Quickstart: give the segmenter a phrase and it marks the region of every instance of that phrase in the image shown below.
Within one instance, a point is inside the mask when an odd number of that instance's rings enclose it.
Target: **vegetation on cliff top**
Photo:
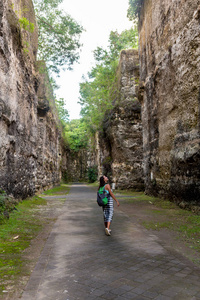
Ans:
[[[78,61],[79,57],[79,48],[81,47],[80,40],[80,35],[83,31],[83,27],[76,22],[72,17],[64,12],[59,7],[58,9],[59,4],[63,2],[63,0],[33,0],[36,14],[37,21],[39,29],[38,52],[38,60],[45,60],[47,64],[49,70],[58,74],[60,67],[65,66],[70,70],[73,64],[73,63]]]
[[[136,27],[124,31],[120,34],[116,31],[110,33],[108,50],[98,47],[94,52],[94,56],[96,61],[96,65],[88,74],[88,78],[85,77],[84,81],[80,85],[80,102],[82,106],[82,119],[78,120],[68,121],[69,116],[68,112],[65,108],[64,99],[57,99],[56,104],[63,128],[63,135],[70,149],[75,152],[87,147],[90,135],[99,130],[106,111],[113,108],[113,104],[118,100],[117,87],[117,69],[119,61],[119,56],[122,49],[134,48],[138,46],[138,35]],[[70,69],[73,63],[77,61],[79,57],[78,51],[81,46],[79,40],[80,35],[83,30],[81,26],[68,15],[59,9],[59,6],[64,0],[33,0],[39,29],[39,42],[38,59],[45,60],[49,71],[59,74],[59,68],[66,65]]]
[[[74,120],[70,120],[72,121],[66,123],[64,130],[65,137],[70,149],[75,152],[77,152],[82,149],[86,149],[88,144],[88,135],[86,127],[86,124],[80,119],[76,119]]]
[[[120,34],[117,32],[110,32],[109,45],[108,49],[104,49],[99,47],[94,51],[94,56],[96,61],[96,65],[88,74],[88,78],[85,77],[84,81],[80,85],[80,102],[82,106],[81,113],[82,117],[81,121],[69,122],[68,119],[69,115],[64,106],[64,99],[60,99],[56,100],[57,109],[63,126],[64,136],[70,149],[75,152],[87,146],[88,138],[88,133],[92,134],[100,129],[103,118],[106,111],[112,108],[118,97],[117,92],[117,76],[116,76],[120,52],[123,49],[133,48],[138,46],[138,35],[136,27],[124,31]],[[39,29],[39,43],[38,58],[46,61],[48,69],[58,74],[60,66],[66,66],[70,69],[73,63],[78,60],[79,56],[78,50],[81,46],[79,40],[80,35],[83,30],[81,26],[68,15],[59,9],[59,6],[64,0],[33,0]]]
[[[129,5],[127,13],[127,18],[128,16],[129,20],[135,20],[138,16],[140,12],[142,5],[144,1],[145,0],[129,0]]]
[[[121,50],[125,48],[132,48],[138,46],[138,37],[136,28],[132,28],[124,31],[120,34],[116,31],[110,33],[109,44],[108,50],[99,47],[94,51],[94,55],[96,62],[96,64],[88,74],[88,79],[84,78],[84,80],[80,85],[80,102],[82,106],[81,112],[82,118],[79,120],[68,121],[68,113],[64,107],[64,100],[62,99],[56,101],[60,118],[63,126],[64,137],[67,144],[73,152],[77,152],[82,149],[86,149],[91,136],[93,136],[95,132],[101,128],[102,121],[107,110],[112,109],[114,101],[115,103],[118,97],[117,92],[117,69]]]
[[[122,49],[137,48],[138,46],[138,33],[136,27],[124,31],[120,34],[116,31],[110,33],[109,41],[109,45],[108,49],[104,49],[99,47],[94,51],[94,56],[96,64],[88,74],[88,78],[84,78],[84,81],[80,85],[80,103],[82,106],[81,114],[83,119],[87,125],[88,130],[92,133],[100,129],[106,110],[112,109],[114,103],[116,103],[119,97],[117,93],[117,71],[119,60],[120,53]]]
[[[71,16],[62,11],[59,6],[64,0],[33,0],[39,30],[38,43],[38,60],[44,60],[46,63],[50,79],[51,86],[53,87],[54,93],[57,88],[56,82],[51,75],[53,73],[59,74],[61,67],[67,66],[68,69],[72,69],[72,65],[79,60],[79,50],[81,46],[80,41],[80,35],[84,28],[76,22]],[[56,105],[58,112],[59,118],[61,121],[63,129],[63,136],[71,150],[77,151],[81,148],[85,136],[82,138],[83,131],[80,123],[78,122],[70,124],[69,119],[69,114],[65,106],[65,102],[63,98],[57,98],[55,94],[54,94]]]

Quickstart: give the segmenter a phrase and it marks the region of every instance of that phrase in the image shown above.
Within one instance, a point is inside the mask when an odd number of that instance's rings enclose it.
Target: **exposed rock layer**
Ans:
[[[87,173],[88,167],[90,164],[90,153],[91,152],[86,149],[82,149],[77,152],[70,151],[70,150],[65,147],[63,147],[62,159],[62,163],[61,167],[62,171],[62,176],[65,181],[70,182],[87,181]]]
[[[144,171],[146,191],[151,193],[160,194],[164,196],[191,201],[200,199],[200,113],[200,10],[200,0],[165,0],[161,1],[153,0],[145,0],[140,16],[139,25],[139,34],[140,77],[141,83],[140,98],[142,106],[143,133],[144,155]]]
[[[60,136],[56,114],[51,107],[54,105],[52,93],[46,86],[44,82],[48,80],[45,74],[41,74],[35,70],[35,63],[37,48],[37,27],[34,16],[32,0],[20,1],[15,0],[11,2],[7,1],[1,1],[0,8],[0,116],[0,187],[16,197],[24,198],[35,193],[37,190],[44,189],[53,185],[60,181],[60,148],[59,144]],[[35,32],[31,33],[20,28],[18,19],[20,14],[24,7],[27,7],[26,17],[29,21],[35,24]],[[50,108],[50,101],[52,104]]]
[[[112,173],[112,181],[116,183],[116,187],[121,189],[128,188],[143,189],[144,185],[142,162],[143,157],[142,148],[142,133],[141,110],[140,104],[137,98],[137,93],[139,77],[139,68],[138,51],[134,50],[122,50],[118,70],[118,77],[119,81],[118,86],[119,100],[110,113],[107,116],[104,122],[104,132],[102,149],[104,149],[101,161],[101,163],[104,167],[103,173]],[[109,156],[104,154],[106,148]]]

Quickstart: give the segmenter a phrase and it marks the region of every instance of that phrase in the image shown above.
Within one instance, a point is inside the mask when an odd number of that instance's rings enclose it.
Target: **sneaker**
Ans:
[[[107,236],[110,236],[111,235],[111,231],[107,228],[105,228],[105,232]]]

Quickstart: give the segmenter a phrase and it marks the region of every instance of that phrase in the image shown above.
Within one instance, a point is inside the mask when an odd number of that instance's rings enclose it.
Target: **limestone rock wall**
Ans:
[[[62,176],[64,180],[68,182],[72,182],[87,181],[87,172],[90,161],[90,158],[88,150],[86,149],[79,150],[78,152],[74,152],[69,150],[70,149],[63,148],[62,161]]]
[[[138,50],[123,50],[121,53],[118,72],[118,77],[119,81],[118,83],[119,101],[115,105],[112,111],[105,117],[104,126],[103,146],[100,147],[104,149],[101,161],[104,170],[108,175],[112,175],[112,181],[116,184],[116,188],[127,189],[125,188],[143,189],[144,187],[143,169],[142,162],[143,158],[142,145],[142,133],[141,110],[140,104],[137,98],[138,85],[139,79],[139,67]]]
[[[140,99],[142,107],[143,133],[144,155],[144,171],[146,191],[152,193],[181,200],[194,201],[199,201],[200,197],[200,77],[200,0],[165,0],[161,1],[153,0],[144,0],[144,4],[140,15],[139,24],[139,46],[140,68]]]
[[[9,1],[5,0],[0,2],[0,187],[16,197],[23,198],[33,194],[38,190],[42,190],[59,182],[60,178],[60,139],[60,133],[58,121],[55,113],[48,101],[52,94],[44,88],[45,74],[41,74],[35,68],[37,48],[37,25],[35,21],[33,6],[31,0],[24,0],[19,2],[18,0]],[[36,25],[34,33],[27,32],[20,28],[18,20],[20,12],[26,7],[25,15],[28,20]],[[27,52],[25,48],[29,48]]]

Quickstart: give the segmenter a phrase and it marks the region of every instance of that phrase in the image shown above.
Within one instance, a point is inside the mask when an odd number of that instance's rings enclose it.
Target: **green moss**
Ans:
[[[9,290],[8,286],[17,286],[17,283],[20,278],[28,275],[27,266],[30,262],[23,254],[25,250],[29,247],[32,240],[37,237],[38,234],[49,221],[49,217],[43,218],[40,210],[41,206],[47,205],[47,200],[39,196],[34,196],[23,201],[18,204],[17,210],[13,210],[10,214],[10,218],[5,220],[0,226],[0,297],[6,294],[2,291]],[[45,192],[47,194],[64,194],[68,193],[69,189],[68,185],[61,185],[61,186]],[[63,199],[59,199],[59,201],[63,202]]]
[[[129,199],[129,201],[142,201],[154,203],[159,200],[161,199],[155,197],[149,196],[144,194],[144,192],[139,192],[132,190],[116,190],[115,193],[118,194],[128,196],[134,197],[134,199],[132,198]]]
[[[23,206],[27,208],[30,208],[36,205],[46,205],[47,203],[46,199],[43,198],[36,195],[36,196],[29,198],[25,199],[23,202]]]
[[[99,182],[97,181],[92,183],[87,183],[88,186],[94,187],[98,187],[99,186]]]
[[[142,225],[147,229],[159,230],[165,228],[171,229],[173,227],[173,223],[169,222],[148,222],[144,221],[143,223],[142,221]]]
[[[43,220],[40,219],[38,213],[36,214],[34,210],[39,205],[46,205],[46,200],[37,196],[26,200],[22,202],[17,206],[17,210],[14,210],[10,215],[9,220],[5,220],[3,224],[1,224],[0,229],[0,279],[1,277],[0,286],[0,296],[6,288],[6,280],[12,281],[16,281],[16,276],[24,276],[27,272],[24,267],[25,263],[22,258],[23,251],[29,247],[31,240],[37,236],[38,232],[42,229],[43,225]]]
[[[66,194],[68,193],[70,188],[69,187],[67,184],[61,184],[61,185],[48,190],[43,192],[44,195],[59,195]]]
[[[154,213],[152,214],[161,215],[165,215],[165,211],[159,210],[154,210],[150,212]]]
[[[200,251],[200,216],[196,215],[192,212],[187,210],[182,209],[174,203],[167,200],[161,199],[157,197],[151,197],[144,194],[143,192],[127,191],[118,190],[115,194],[117,197],[117,192],[121,196],[125,195],[124,199],[120,197],[120,202],[126,204],[146,206],[145,212],[146,216],[145,220],[141,221],[141,223],[146,229],[157,230],[167,229],[175,232],[178,237],[187,244],[191,248]],[[126,197],[130,195],[130,198]]]

